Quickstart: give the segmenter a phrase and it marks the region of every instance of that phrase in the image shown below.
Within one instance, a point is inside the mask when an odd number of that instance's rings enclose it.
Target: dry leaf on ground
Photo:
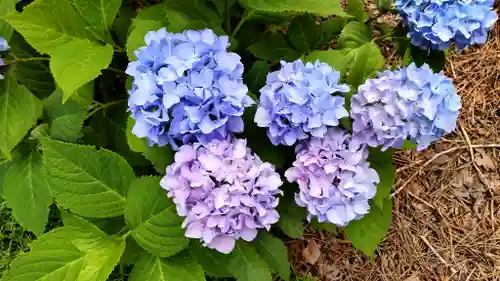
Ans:
[[[492,159],[485,153],[481,153],[480,156],[476,157],[475,162],[480,166],[481,166],[487,170],[492,170],[496,169],[496,166]]]
[[[303,257],[306,262],[313,265],[317,262],[321,254],[320,248],[318,244],[313,240],[309,240],[308,245],[302,252]]]

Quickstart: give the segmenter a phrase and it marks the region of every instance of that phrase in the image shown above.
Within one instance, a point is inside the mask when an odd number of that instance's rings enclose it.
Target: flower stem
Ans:
[[[122,70],[111,67],[109,67],[104,70],[107,70],[117,73],[117,74],[126,75],[126,72]]]
[[[225,15],[226,17],[225,22],[226,32],[227,34],[231,34],[231,18],[230,13],[229,0],[225,0]]]
[[[232,34],[232,37],[236,37],[241,28],[244,24],[254,13],[254,12],[252,9],[249,13],[247,9],[244,14],[243,17],[238,24],[234,30]]]
[[[118,104],[127,100],[128,99],[122,99],[118,100],[115,100],[107,103],[101,104],[100,104],[90,112],[86,115],[86,119],[90,118],[92,116],[98,112],[99,111],[108,107]]]
[[[48,60],[51,58],[47,57],[34,57],[30,58],[16,58],[12,60],[8,61],[5,62],[5,65],[10,65],[10,64],[26,62],[31,61],[39,61]]]

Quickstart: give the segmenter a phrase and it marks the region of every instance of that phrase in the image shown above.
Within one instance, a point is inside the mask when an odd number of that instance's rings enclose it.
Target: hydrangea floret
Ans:
[[[487,39],[488,32],[495,23],[497,19],[497,15],[493,8],[494,0],[431,0],[427,1],[419,0],[395,0],[395,6],[403,17],[403,21],[410,31],[408,35],[411,39],[411,44],[426,49],[444,50],[449,48],[454,40],[456,47],[460,49],[477,44],[484,44]]]
[[[8,44],[7,40],[2,37],[0,37],[0,52],[6,51],[9,50],[10,46]],[[5,64],[2,58],[0,56],[0,66],[6,65]],[[0,72],[0,80],[4,79],[4,77]]]
[[[161,180],[162,187],[168,191],[168,196],[172,198],[176,205],[178,214],[185,218],[183,225],[186,230],[185,235],[190,238],[198,238],[208,247],[223,253],[230,253],[235,246],[235,241],[241,238],[246,241],[252,241],[256,236],[259,229],[263,228],[267,230],[280,219],[278,213],[275,209],[279,202],[277,195],[283,194],[279,188],[283,184],[280,176],[271,164],[264,162],[246,146],[246,140],[233,138],[232,140],[214,140],[205,145],[198,143],[181,146],[179,151],[175,155],[175,162],[167,168],[166,176]]]
[[[327,64],[318,61],[314,64],[309,62],[304,64],[300,59],[293,62],[281,61],[281,69],[268,74],[266,84],[260,91],[260,102],[254,120],[259,127],[266,127],[268,137],[274,145],[284,145],[291,146],[298,140],[306,139],[311,135],[317,137],[323,137],[327,130],[327,126],[337,126],[341,118],[349,116],[344,106],[344,97],[331,95],[338,92],[344,93],[349,91],[349,86],[345,84],[339,84],[340,74]]]
[[[228,36],[217,36],[211,29],[199,30],[187,30],[182,33],[170,33],[163,28],[157,31],[149,31],[145,37],[146,45],[135,51],[136,61],[130,62],[126,72],[134,78],[128,102],[129,109],[135,122],[132,133],[141,138],[147,138],[150,144],[162,146],[169,144],[177,150],[179,144],[196,142],[207,143],[214,139],[223,139],[232,133],[242,132],[244,125],[241,117],[245,108],[255,103],[247,94],[248,90],[242,79],[243,67],[238,54],[226,51],[229,45]]]
[[[379,177],[376,171],[370,167],[366,159],[368,155],[367,146],[352,142],[352,137],[340,128],[329,128],[323,138],[313,137],[300,143],[296,147],[296,160],[291,168],[286,171],[285,175],[288,181],[297,182],[300,190],[295,197],[296,202],[299,206],[307,208],[309,221],[315,216],[319,222],[328,222],[340,226],[346,226],[350,221],[359,219],[369,212],[370,206],[368,201],[376,195],[376,185],[379,181]]]
[[[447,77],[442,73],[434,73],[427,64],[420,67],[412,64],[405,68],[393,71],[387,70],[379,74],[377,78],[369,79],[359,87],[358,92],[351,98],[351,116],[353,120],[353,141],[360,143],[365,143],[374,147],[381,145],[383,150],[391,147],[400,148],[407,138],[418,145],[417,150],[425,149],[434,141],[455,130],[461,104],[461,99],[457,94],[451,79]]]

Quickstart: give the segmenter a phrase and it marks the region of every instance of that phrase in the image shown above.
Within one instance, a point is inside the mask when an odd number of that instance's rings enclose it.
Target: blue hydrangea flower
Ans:
[[[295,197],[296,202],[299,206],[307,208],[309,221],[315,216],[321,222],[329,222],[341,226],[346,226],[350,221],[359,219],[369,212],[370,207],[368,201],[376,195],[376,185],[380,180],[377,172],[371,168],[366,160],[368,153],[367,147],[351,141],[351,136],[341,129],[337,128],[329,128],[323,138],[313,137],[298,144],[296,148],[296,160],[291,168],[286,171],[285,175],[288,181],[298,183],[300,190]]]
[[[282,184],[280,176],[271,164],[262,161],[258,156],[251,153],[244,140],[234,138],[230,140],[214,140],[205,145],[198,143],[181,146],[179,151],[175,155],[175,162],[167,168],[166,176],[161,180],[161,186],[168,191],[168,195],[176,205],[178,214],[186,218],[183,224],[186,237],[199,239],[208,247],[223,253],[230,253],[234,247],[236,240],[241,239],[248,241],[254,240],[257,235],[259,229],[263,228],[269,231],[270,227],[279,220],[279,214],[275,209],[280,201],[276,196],[283,193],[279,188]]]
[[[338,126],[340,118],[347,117],[348,113],[344,106],[344,97],[331,95],[337,92],[349,92],[349,86],[345,84],[339,84],[340,73],[331,68],[328,64],[317,61],[314,65],[309,62],[305,64],[300,60],[290,63],[282,61],[280,70],[268,74],[266,86],[261,89],[260,102],[254,120],[259,127],[268,127],[267,134],[274,146],[281,144],[291,146],[298,140],[307,138],[308,134],[321,138],[326,132],[328,126]]]
[[[229,44],[227,36],[218,36],[211,30],[207,29],[198,31],[190,30],[175,34],[167,32],[165,28],[155,31],[150,31],[145,37],[146,45],[135,51],[137,60],[130,62],[126,72],[135,78],[131,90],[128,105],[135,123],[133,133],[141,138],[147,138],[151,145],[156,144],[162,146],[169,144],[174,148],[178,148],[177,143],[187,143],[195,141],[206,143],[213,139],[222,139],[233,133],[243,131],[243,122],[241,117],[245,108],[254,103],[247,94],[248,90],[242,79],[243,67],[239,55],[227,51]]]
[[[390,147],[399,148],[407,138],[418,145],[417,150],[425,149],[434,141],[455,130],[461,102],[460,98],[457,94],[451,79],[447,77],[442,73],[434,74],[427,64],[419,68],[412,64],[406,68],[393,71],[387,70],[379,74],[377,79],[369,79],[359,87],[358,92],[351,98],[351,116],[353,120],[353,137],[355,142],[364,143],[374,147],[382,145],[384,150]]]
[[[8,44],[7,40],[2,37],[0,37],[0,52],[6,51],[10,48]],[[6,65],[5,64],[2,58],[0,56],[0,66]],[[4,77],[0,72],[0,80],[4,79]]]
[[[461,49],[476,44],[484,44],[487,39],[488,32],[495,23],[497,19],[497,15],[493,8],[494,0],[396,0],[395,5],[402,16],[405,24],[409,30],[409,36],[413,45],[426,49],[444,50],[450,47],[452,41],[456,41],[456,48]]]

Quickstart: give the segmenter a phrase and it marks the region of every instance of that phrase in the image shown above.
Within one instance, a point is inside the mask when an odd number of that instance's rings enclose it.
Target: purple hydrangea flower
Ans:
[[[456,48],[461,49],[476,44],[484,44],[487,39],[488,32],[495,23],[497,19],[497,15],[493,8],[494,0],[396,0],[395,5],[402,16],[405,24],[409,29],[409,36],[413,45],[418,46],[424,49],[430,49],[443,50],[449,48],[453,40],[456,42]]]
[[[5,51],[6,51],[11,47],[8,44],[7,40],[2,37],[0,37],[0,52]],[[5,64],[2,58],[0,56],[0,66],[6,65]],[[0,72],[0,80],[4,79],[4,77]]]
[[[168,190],[168,196],[172,198],[177,207],[178,215],[186,217],[183,225],[186,229],[185,235],[190,238],[198,238],[208,247],[223,253],[231,252],[237,239],[241,238],[247,241],[252,241],[256,236],[259,228],[270,229],[271,225],[278,221],[279,215],[276,210],[279,200],[276,196],[283,193],[279,188],[282,184],[280,177],[271,164],[263,162],[257,155],[252,154],[250,150],[246,145],[246,140],[235,139],[231,140],[214,140],[207,144],[203,145],[199,143],[181,146],[179,151],[175,155],[175,162],[167,168],[166,176],[162,179],[161,184],[164,189]]]
[[[349,92],[349,86],[345,84],[339,84],[340,73],[331,68],[328,64],[317,61],[314,65],[309,62],[305,64],[300,60],[290,63],[282,61],[280,70],[268,74],[266,86],[261,89],[260,102],[254,120],[259,127],[268,127],[267,134],[274,146],[281,144],[291,146],[298,140],[307,138],[308,134],[321,138],[326,132],[328,126],[338,126],[340,118],[347,117],[348,113],[344,106],[344,97],[331,95],[336,92]]]
[[[241,117],[245,108],[254,103],[247,94],[248,90],[242,79],[243,67],[239,55],[227,51],[229,44],[227,36],[218,36],[211,30],[207,29],[198,31],[190,30],[175,34],[167,32],[165,28],[155,31],[150,31],[145,37],[146,45],[135,51],[137,61],[130,62],[126,72],[134,78],[133,86],[129,94],[129,109],[135,122],[133,133],[141,138],[148,138],[151,145],[155,144],[162,146],[169,144],[178,149],[177,143],[189,143],[195,141],[206,143],[213,139],[223,139],[232,133],[243,131],[243,122]]]
[[[419,68],[412,64],[406,68],[393,71],[387,70],[379,74],[377,79],[369,79],[359,87],[358,92],[351,98],[351,116],[353,120],[353,138],[355,142],[364,143],[374,147],[382,145],[384,150],[390,147],[399,148],[407,138],[418,145],[417,150],[425,149],[434,141],[455,130],[461,102],[460,98],[457,94],[451,79],[445,76],[442,72],[437,74],[432,72],[427,64]]]
[[[295,197],[296,202],[299,206],[307,208],[309,221],[315,216],[321,222],[329,222],[341,226],[346,226],[350,221],[359,219],[369,212],[368,200],[374,197],[376,193],[376,185],[379,181],[379,177],[376,171],[370,167],[366,160],[368,153],[367,147],[351,141],[351,136],[347,134],[341,128],[329,128],[323,138],[313,137],[298,144],[296,148],[296,160],[291,168],[286,171],[285,175],[289,182],[298,182],[300,190]]]

